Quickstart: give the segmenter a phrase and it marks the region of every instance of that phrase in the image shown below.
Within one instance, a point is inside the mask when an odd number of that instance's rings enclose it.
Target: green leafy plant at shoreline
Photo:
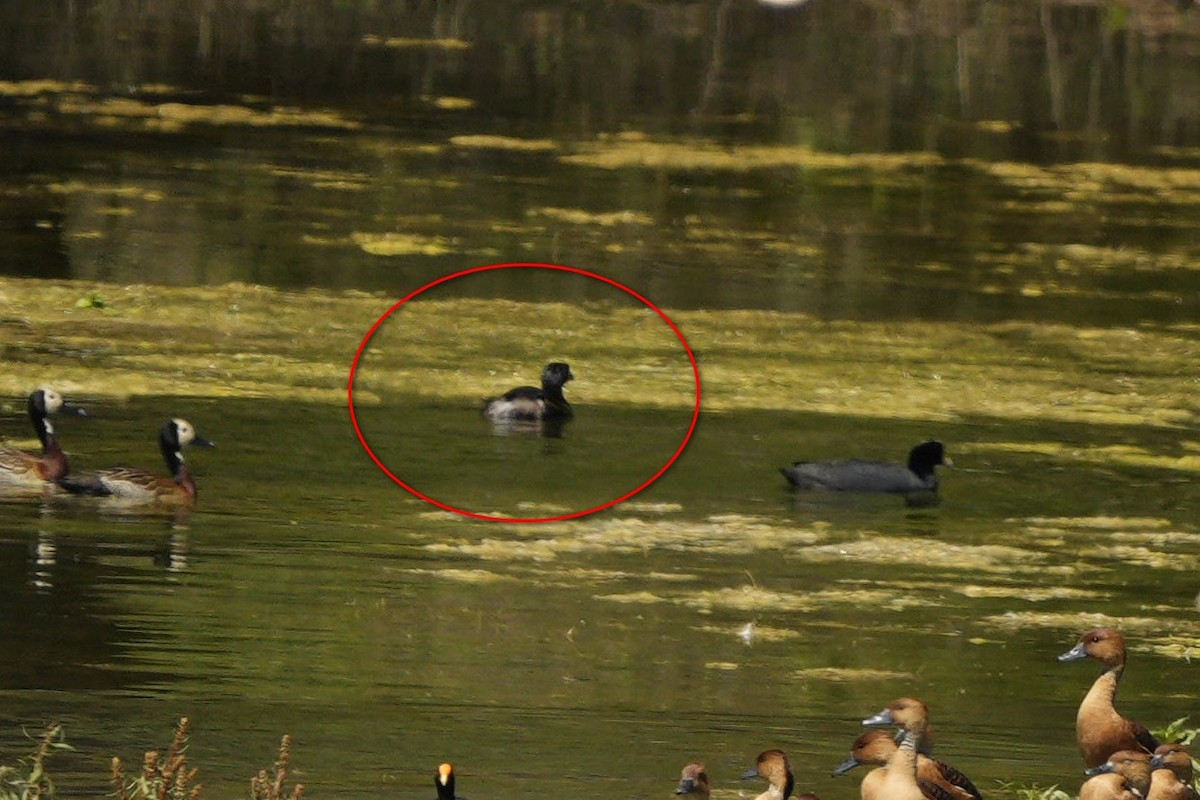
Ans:
[[[1173,721],[1163,728],[1151,731],[1160,742],[1175,742],[1190,748],[1200,737],[1200,727],[1188,727],[1186,724],[1189,718],[1185,717]],[[1200,776],[1200,761],[1193,755],[1192,761],[1195,772]],[[1200,783],[1200,777],[1192,783]]]
[[[0,800],[37,800],[55,797],[54,785],[45,769],[45,761],[54,751],[73,750],[65,741],[62,726],[56,723],[48,725],[40,738],[32,756],[18,760],[22,767],[0,766]]]

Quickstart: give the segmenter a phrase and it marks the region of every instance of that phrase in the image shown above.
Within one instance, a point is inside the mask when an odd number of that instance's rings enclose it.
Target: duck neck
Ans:
[[[548,403],[555,405],[562,406],[568,405],[563,392],[563,386],[556,383],[543,383],[543,394]]]
[[[46,415],[31,398],[28,402],[28,414],[35,433],[42,447],[43,454],[48,452],[55,442],[53,427]]]
[[[788,800],[794,787],[794,780],[792,774],[789,772],[785,781],[781,786],[772,781],[766,790],[756,797],[755,800]]]
[[[1090,708],[1095,709],[1103,708],[1112,709],[1114,705],[1120,678],[1124,667],[1122,663],[1110,668],[1100,675],[1092,685],[1080,706],[1081,713]]]
[[[887,765],[889,778],[899,783],[916,785],[917,757],[917,752],[920,739],[920,733],[911,729],[906,729],[903,734],[897,748],[889,757]]]
[[[175,483],[181,487],[190,498],[194,499],[196,494],[196,487],[180,448],[164,436],[160,438],[160,447],[164,460]]]
[[[40,468],[43,479],[49,481],[57,481],[67,475],[69,471],[69,465],[66,455],[55,437],[52,425],[49,420],[42,420],[44,430],[42,438],[42,455],[40,459]]]

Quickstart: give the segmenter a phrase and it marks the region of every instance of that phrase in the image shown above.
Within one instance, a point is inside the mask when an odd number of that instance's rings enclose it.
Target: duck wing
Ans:
[[[174,481],[143,470],[124,467],[115,467],[91,473],[69,475],[59,481],[60,485],[69,492],[97,496],[108,496],[133,500],[153,500],[165,491],[173,491],[176,487]]]
[[[981,793],[969,778],[956,768],[944,762],[937,760],[932,760],[940,776],[950,784],[977,800],[983,800]]]

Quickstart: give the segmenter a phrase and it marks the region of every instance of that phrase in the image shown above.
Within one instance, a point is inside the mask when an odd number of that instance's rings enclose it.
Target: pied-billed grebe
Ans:
[[[508,420],[566,419],[572,416],[573,411],[563,394],[563,386],[574,377],[568,364],[563,362],[552,362],[547,365],[541,375],[542,387],[520,386],[509,391],[502,396],[486,400],[482,413],[486,418],[497,421]]]

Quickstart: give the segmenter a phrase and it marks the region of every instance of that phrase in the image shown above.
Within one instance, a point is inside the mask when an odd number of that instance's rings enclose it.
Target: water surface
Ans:
[[[592,792],[665,798],[684,762],[704,758],[720,790],[757,791],[733,780],[765,748],[791,753],[801,787],[829,798],[857,796],[857,778],[828,778],[869,715],[900,694],[921,695],[933,708],[939,751],[993,797],[1016,797],[1014,786],[1079,786],[1073,711],[1097,670],[1054,661],[1090,625],[1119,624],[1133,646],[1120,703],[1152,727],[1197,712],[1190,660],[1199,646],[1196,381],[1198,284],[1196,17],[1169,4],[927,3],[916,9],[815,0],[786,11],[743,3],[583,4],[498,11],[469,4],[310,4],[307,13],[144,4],[136,21],[111,4],[14,4],[0,49],[0,187],[1,433],[6,444],[32,448],[22,398],[43,381],[89,406],[92,418],[62,420],[58,430],[78,469],[124,463],[161,469],[153,435],[165,417],[184,415],[219,447],[190,454],[201,497],[190,518],[119,516],[72,498],[0,504],[0,763],[27,751],[22,731],[59,718],[76,750],[50,762],[63,796],[105,793],[110,758],[166,747],[178,716],[192,718],[191,758],[210,797],[240,793],[288,732],[307,796],[427,796],[437,763],[455,761],[466,797]],[[561,261],[614,277],[665,309],[697,352],[705,403],[695,438],[672,469],[629,503],[580,520],[537,526],[484,523],[435,509],[394,485],[361,450],[346,409],[350,362],[368,328],[399,299],[433,279],[478,263]],[[449,285],[389,321],[355,386],[356,408],[386,463],[441,499],[502,512],[583,508],[640,482],[675,449],[690,417],[695,385],[677,339],[655,316],[598,282],[512,269]],[[913,509],[894,498],[795,496],[776,470],[796,458],[903,457],[916,441],[941,438],[954,458],[937,507]],[[577,417],[557,437],[496,435],[477,415],[481,398],[532,379],[550,359],[570,360]]]

